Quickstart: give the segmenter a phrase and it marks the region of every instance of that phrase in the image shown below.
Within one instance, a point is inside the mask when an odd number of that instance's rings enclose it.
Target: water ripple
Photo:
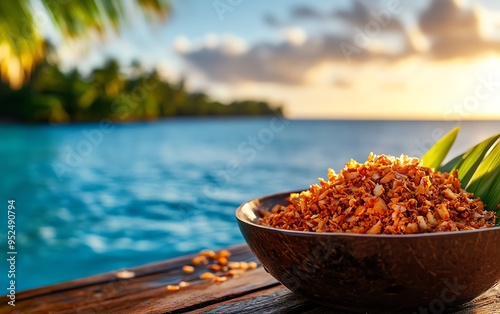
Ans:
[[[15,198],[18,209],[17,226],[18,251],[24,257],[18,261],[19,274],[38,274],[24,277],[19,283],[20,290],[156,261],[208,248],[219,248],[243,241],[234,217],[234,210],[243,201],[275,192],[304,188],[326,174],[327,167],[339,169],[352,157],[363,161],[370,151],[389,153],[413,152],[419,142],[429,138],[435,128],[449,129],[453,125],[440,122],[412,122],[292,121],[283,132],[275,134],[273,141],[254,151],[254,155],[240,154],[238,147],[269,124],[269,119],[189,120],[117,125],[113,132],[105,135],[101,144],[74,166],[65,165],[66,147],[74,149],[83,138],[82,131],[97,127],[92,124],[53,126],[0,125],[1,187],[3,199]],[[463,124],[456,155],[479,139],[500,131],[499,122],[467,122]],[[239,165],[239,174],[229,174],[226,169],[230,163]],[[68,167],[61,177],[54,169],[54,163]],[[0,224],[6,225],[6,217],[0,216]],[[0,231],[0,237],[5,238],[5,229]]]

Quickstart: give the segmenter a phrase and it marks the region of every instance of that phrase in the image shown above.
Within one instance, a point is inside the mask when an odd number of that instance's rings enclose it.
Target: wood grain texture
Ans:
[[[204,313],[338,313],[293,293],[280,284],[260,267],[220,284],[199,280],[198,275],[205,271],[205,267],[199,266],[193,274],[184,274],[181,270],[182,266],[190,263],[193,254],[161,262],[128,269],[137,275],[132,279],[118,279],[115,273],[108,273],[18,293],[15,308],[7,305],[8,300],[5,296],[0,298],[0,313],[78,313],[82,314],[101,313],[183,313],[187,312]],[[459,307],[445,309],[444,313],[472,313],[481,314],[500,313],[500,287],[497,286],[472,302]],[[231,260],[240,261],[255,261],[255,258],[246,245],[238,245],[230,248],[232,255]],[[182,280],[191,282],[190,286],[174,292],[166,291],[165,286],[169,284],[175,284]]]
[[[183,265],[187,265],[195,255],[189,255],[178,258],[170,259],[162,262],[126,269],[135,273],[135,277],[130,279],[118,279],[115,272],[98,275],[63,283],[21,292],[16,295],[16,308],[7,305],[8,299],[4,296],[0,298],[0,313],[61,313],[65,312],[92,313],[107,313],[101,310],[112,310],[113,305],[122,310],[128,302],[135,304],[138,296],[159,297],[168,295],[165,287],[169,284],[176,284],[181,280],[193,282],[193,287],[203,283],[198,281],[198,276],[207,269],[203,266],[198,267],[193,274],[184,274],[181,269]],[[238,245],[229,248],[232,254],[231,260],[244,261],[257,261],[246,245]]]
[[[264,313],[301,313],[313,309],[324,308],[318,304],[308,300],[303,297],[292,292],[281,285],[278,286],[252,293],[247,294],[243,296],[214,304],[194,311],[193,313],[204,313],[211,314],[236,312],[243,314],[252,314],[257,311]]]
[[[294,293],[280,285],[266,290],[222,302],[197,310],[193,313],[237,313],[241,314],[262,313],[306,313],[313,314],[336,313],[356,313],[354,312],[338,311],[322,306]],[[453,313],[462,314],[488,314],[492,313],[496,314],[500,313],[500,286],[497,286],[475,300],[467,304],[457,307],[445,307],[439,312],[437,306],[434,311],[430,308],[415,311],[415,313],[440,313],[449,314]]]

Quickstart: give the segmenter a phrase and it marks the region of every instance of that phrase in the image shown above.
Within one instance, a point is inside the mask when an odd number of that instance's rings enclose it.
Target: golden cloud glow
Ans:
[[[298,46],[303,44],[306,40],[307,36],[304,30],[298,27],[291,27],[289,28],[285,28],[282,32],[283,36],[288,43]]]
[[[373,119],[428,119],[451,120],[486,119],[500,119],[500,59],[496,57],[489,57],[467,64],[456,62],[447,62],[435,63],[417,58],[412,58],[393,67],[388,72],[384,63],[372,63],[356,67],[337,64],[323,64],[308,73],[308,81],[314,84],[289,87],[279,84],[249,83],[237,85],[237,88],[230,89],[218,88],[218,95],[225,98],[238,97],[254,97],[257,93],[264,98],[275,102],[287,104],[287,115],[291,118],[320,118]],[[332,68],[354,82],[346,87],[342,84],[327,84]],[[490,81],[491,85],[485,86],[485,82]],[[478,88],[481,96],[476,95]]]
[[[277,45],[257,42],[236,58],[230,58],[216,49],[204,49],[185,55],[187,62],[199,70],[198,74],[205,76],[209,90],[224,98],[257,97],[286,105],[287,116],[294,118],[402,119],[438,119],[442,120],[491,119],[500,119],[500,35],[498,22],[500,13],[476,4],[470,5],[462,1],[444,0],[431,0],[423,10],[413,13],[416,19],[409,21],[398,15],[392,16],[391,23],[372,36],[356,33],[344,33],[306,34],[300,26],[280,30],[285,43]],[[336,18],[351,27],[361,29],[373,21],[368,7],[357,1],[351,8],[337,13]],[[302,19],[316,20],[330,18],[321,12],[304,8],[299,12]],[[354,48],[348,57],[339,47],[347,44]],[[358,46],[361,35],[365,45]]]

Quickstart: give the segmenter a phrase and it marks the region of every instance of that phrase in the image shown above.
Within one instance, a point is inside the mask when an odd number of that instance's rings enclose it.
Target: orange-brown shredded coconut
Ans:
[[[469,230],[494,226],[496,216],[494,212],[485,210],[483,202],[478,198],[473,199],[473,194],[461,189],[457,171],[450,173],[439,172],[420,165],[420,160],[403,155],[399,158],[383,155],[378,156],[371,153],[364,165],[351,160],[339,174],[328,168],[328,181],[319,178],[319,184],[311,185],[310,189],[299,193],[291,193],[288,206],[277,205],[269,212],[262,210],[260,224],[277,228],[301,231],[361,233],[372,234],[407,234],[429,232]]]

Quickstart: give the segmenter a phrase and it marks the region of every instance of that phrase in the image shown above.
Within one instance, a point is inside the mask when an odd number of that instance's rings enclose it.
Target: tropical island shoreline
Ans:
[[[101,67],[95,69],[85,76],[76,69],[69,71],[62,71],[58,63],[45,60],[34,68],[31,78],[27,83],[19,88],[15,88],[4,82],[0,82],[0,122],[55,123],[94,122],[105,119],[115,122],[155,121],[161,118],[186,117],[219,117],[284,115],[282,106],[273,105],[263,100],[238,100],[223,102],[211,99],[206,93],[188,91],[183,80],[175,83],[168,82],[155,70],[146,71],[137,63],[132,64],[130,71],[126,76],[116,60],[109,60]]]

